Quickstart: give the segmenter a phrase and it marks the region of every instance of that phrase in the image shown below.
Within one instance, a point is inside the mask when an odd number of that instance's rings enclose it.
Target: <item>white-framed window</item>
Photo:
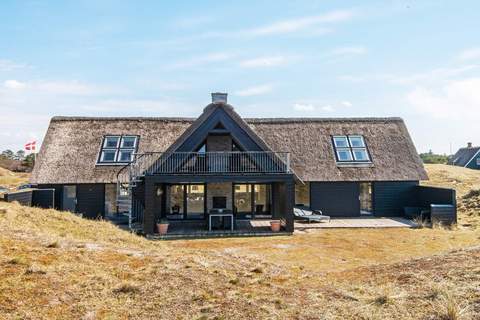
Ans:
[[[479,167],[480,166],[480,157],[476,159],[476,163]]]
[[[112,164],[121,163],[119,164],[128,163],[133,161],[133,156],[137,149],[139,137],[134,135],[108,135],[103,137],[102,145],[99,156],[98,161],[99,164]]]
[[[371,161],[370,157],[364,137],[361,135],[340,135],[336,136],[332,136],[333,145],[335,152],[337,162],[369,162]]]

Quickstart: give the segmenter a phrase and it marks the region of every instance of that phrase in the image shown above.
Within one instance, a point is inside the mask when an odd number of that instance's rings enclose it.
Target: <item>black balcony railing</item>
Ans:
[[[245,173],[256,174],[265,173],[269,174],[290,173],[290,154],[287,152],[258,152],[177,152],[171,153],[151,152],[135,154],[132,163],[126,168],[128,172],[128,178],[133,178],[144,175],[163,174],[240,174]]]

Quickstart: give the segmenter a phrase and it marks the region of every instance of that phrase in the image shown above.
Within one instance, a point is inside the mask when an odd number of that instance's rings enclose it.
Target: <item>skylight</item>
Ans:
[[[109,135],[103,137],[102,145],[99,156],[98,161],[99,164],[122,164],[131,162],[138,145],[138,136],[128,135]]]
[[[364,138],[360,135],[349,135],[347,136],[333,136],[332,139],[335,152],[336,162],[346,162],[363,163],[371,161]]]

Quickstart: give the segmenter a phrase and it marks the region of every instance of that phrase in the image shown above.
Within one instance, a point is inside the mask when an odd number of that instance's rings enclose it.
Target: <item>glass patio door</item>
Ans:
[[[256,218],[266,218],[271,217],[271,212],[270,208],[271,204],[271,185],[267,184],[254,184],[254,214]]]
[[[238,218],[266,218],[271,216],[271,184],[234,184],[234,197],[235,213]]]
[[[205,185],[186,185],[186,219],[203,219],[205,211]]]
[[[168,186],[170,189],[168,197],[167,218],[176,220],[185,219],[204,219],[205,209],[206,189],[204,184],[176,184]]]
[[[360,213],[368,215],[368,214],[372,214],[372,183],[366,182],[361,182],[359,185],[359,193],[360,209]]]

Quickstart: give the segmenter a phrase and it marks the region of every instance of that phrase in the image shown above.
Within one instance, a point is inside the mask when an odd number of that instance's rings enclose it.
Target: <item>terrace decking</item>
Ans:
[[[147,238],[155,240],[160,240],[198,238],[233,237],[248,237],[271,236],[291,235],[291,233],[282,231],[273,233],[270,229],[270,220],[237,220],[235,230],[216,230],[208,231],[204,221],[171,221],[167,235],[148,235]],[[399,217],[386,218],[368,217],[361,217],[357,218],[332,218],[330,222],[310,223],[295,221],[295,232],[302,232],[313,229],[350,228],[411,228],[417,226],[413,221]]]
[[[148,235],[147,238],[155,240],[180,239],[193,238],[234,237],[247,237],[274,236],[289,235],[292,233],[283,231],[277,232],[272,232],[270,228],[270,220],[236,220],[235,230],[215,230],[209,231],[205,221],[170,221],[168,232],[166,235],[153,234],[155,235]]]
[[[314,223],[310,223],[298,221],[295,221],[295,231],[301,231],[309,229],[336,228],[411,228],[416,226],[416,223],[411,220],[405,218],[399,217],[393,217],[389,218],[383,217],[360,217],[356,218],[332,218],[330,222]]]

